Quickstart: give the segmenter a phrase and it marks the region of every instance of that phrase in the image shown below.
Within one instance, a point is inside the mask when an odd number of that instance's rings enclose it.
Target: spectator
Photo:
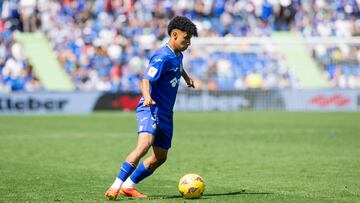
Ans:
[[[15,1],[3,0],[0,4],[1,12],[0,29],[5,38],[15,30],[19,30],[22,22],[24,31],[34,31],[38,28],[47,35],[62,65],[72,78],[78,90],[124,91],[123,90],[139,91],[138,83],[142,68],[149,59],[149,53],[156,48],[157,44],[166,39],[167,21],[175,15],[184,15],[190,17],[197,24],[200,36],[270,36],[273,30],[295,31],[305,36],[331,36],[344,37],[360,35],[359,2],[354,0],[334,1],[326,0],[316,1],[282,0],[278,1],[260,0],[256,1],[246,0],[242,1],[236,0],[193,0],[189,1],[177,0],[151,1],[147,0],[101,0],[89,1],[81,0],[77,1],[71,0],[56,1],[38,0],[23,0]],[[285,60],[274,50],[264,49],[266,53],[261,53],[255,48],[251,49],[244,48],[243,52],[233,52],[205,50],[190,52],[190,56],[185,65],[197,67],[191,69],[202,88],[217,89],[241,89],[246,87],[246,78],[256,78],[261,77],[261,85],[254,85],[264,88],[284,88],[295,87],[297,83],[293,76],[288,69]],[[359,47],[334,49],[334,47],[319,46],[314,49],[314,58],[323,66],[330,79],[337,87],[357,87],[359,64],[357,57]],[[0,66],[2,74],[2,80],[9,75],[8,66],[3,70],[6,63],[20,64],[10,53],[10,48],[15,41],[0,40]],[[216,59],[223,55],[220,61],[216,62],[207,60],[214,58]],[[346,63],[350,58],[351,64]],[[42,22],[37,25],[36,21]]]
[[[26,32],[31,32],[36,31],[36,0],[20,0],[19,7],[19,12],[21,21],[23,25],[23,31]]]

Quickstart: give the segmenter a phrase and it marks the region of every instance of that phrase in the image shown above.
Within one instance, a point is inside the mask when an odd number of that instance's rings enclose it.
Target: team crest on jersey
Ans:
[[[156,67],[151,66],[148,71],[147,75],[151,77],[154,77],[156,74],[158,70],[159,69],[154,68]]]
[[[176,87],[176,86],[179,81],[176,77],[174,78],[170,81],[170,83],[172,87]]]

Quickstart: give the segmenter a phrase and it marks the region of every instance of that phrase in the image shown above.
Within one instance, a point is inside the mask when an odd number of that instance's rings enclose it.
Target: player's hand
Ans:
[[[148,98],[144,98],[143,106],[145,107],[149,107],[156,104],[154,100],[150,97]]]
[[[186,82],[189,88],[190,87],[195,88],[194,82],[193,79],[189,78],[188,77],[188,81],[187,79]]]

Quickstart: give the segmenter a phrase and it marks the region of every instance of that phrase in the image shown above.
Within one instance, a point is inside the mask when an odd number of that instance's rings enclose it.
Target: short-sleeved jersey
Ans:
[[[152,99],[156,102],[156,106],[158,113],[167,116],[173,116],[173,109],[175,102],[181,76],[182,62],[183,56],[181,52],[178,56],[166,45],[157,50],[151,58],[149,64],[143,78],[150,80],[150,94]],[[138,107],[142,107],[144,98],[140,99]]]

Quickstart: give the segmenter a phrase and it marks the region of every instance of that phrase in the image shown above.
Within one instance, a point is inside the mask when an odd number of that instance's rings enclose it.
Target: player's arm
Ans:
[[[142,79],[141,85],[141,89],[142,95],[144,99],[143,105],[144,107],[148,107],[156,104],[154,100],[151,98],[150,91],[150,81],[147,79]]]
[[[189,87],[195,88],[193,79],[190,77],[189,76],[185,70],[182,66],[181,64],[181,74],[188,86]]]

